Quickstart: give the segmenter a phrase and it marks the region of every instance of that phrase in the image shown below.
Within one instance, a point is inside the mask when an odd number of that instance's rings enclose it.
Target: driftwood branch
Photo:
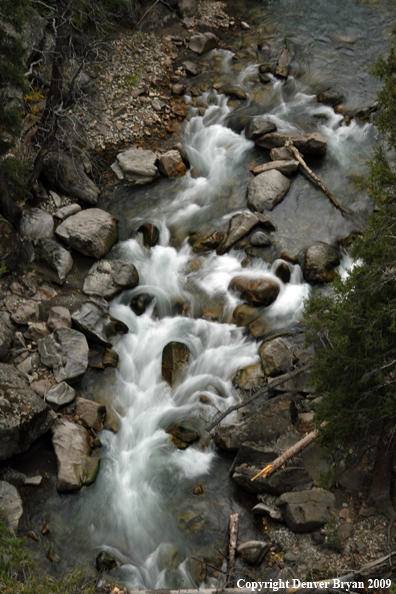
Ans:
[[[275,388],[281,385],[305,371],[307,371],[312,368],[312,363],[310,363],[289,373],[284,375],[282,378],[273,382],[257,392],[251,398],[233,406],[229,407],[226,411],[221,414],[207,427],[207,431],[209,432],[214,428],[226,417],[233,412],[249,404],[258,398],[266,395],[272,391]]]
[[[234,577],[235,561],[237,541],[238,535],[239,517],[238,513],[230,514],[229,531],[229,547],[228,551],[227,574],[227,578],[226,582],[227,586],[232,587],[234,586]]]

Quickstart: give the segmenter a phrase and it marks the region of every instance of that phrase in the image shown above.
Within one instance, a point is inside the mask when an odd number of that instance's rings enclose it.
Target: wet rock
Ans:
[[[6,459],[16,454],[27,451],[33,441],[45,433],[51,426],[56,416],[39,396],[29,388],[28,382],[23,375],[10,365],[0,363],[0,460]]]
[[[150,183],[159,177],[159,172],[156,166],[157,160],[157,156],[152,151],[138,148],[131,148],[126,151],[118,154],[115,162],[112,167],[120,180],[124,179],[135,185],[142,185]]]
[[[74,159],[64,153],[57,152],[47,154],[44,161],[43,173],[50,183],[60,188],[65,195],[78,199],[91,205],[96,205],[99,193],[99,189],[90,178],[86,175],[84,166],[79,159]]]
[[[84,374],[88,366],[88,354],[89,350],[87,341],[84,335],[80,332],[69,328],[62,327],[56,329],[51,335],[41,339],[37,342],[38,350],[43,364],[53,369],[56,382],[66,381],[72,384],[78,382]]]
[[[299,166],[299,162],[294,160],[279,160],[277,161],[272,161],[268,163],[251,168],[251,172],[256,175],[275,169],[284,175],[290,175],[298,170]]]
[[[180,84],[178,83],[173,85],[171,90],[173,94],[179,96],[184,94],[186,90],[186,85]]]
[[[103,550],[96,558],[96,567],[98,571],[98,572],[102,572],[109,571],[116,568],[117,567],[117,563],[113,557]]]
[[[286,284],[290,282],[291,274],[291,270],[289,266],[285,262],[281,262],[276,268],[275,270],[275,274],[282,282]]]
[[[252,246],[261,247],[268,247],[273,244],[273,241],[271,237],[266,233],[261,231],[256,231],[252,236],[250,240],[250,242]]]
[[[83,292],[89,295],[100,295],[106,299],[111,299],[118,294],[127,289],[134,289],[139,283],[139,276],[135,266],[131,263],[120,260],[101,260],[93,265],[84,281]]]
[[[64,307],[60,306],[55,306],[50,309],[48,317],[47,326],[52,331],[62,327],[71,328],[71,315],[68,309]]]
[[[158,166],[161,174],[170,179],[172,179],[184,176],[186,172],[186,167],[178,150],[170,150],[165,153],[160,157]]]
[[[240,544],[237,548],[237,552],[239,556],[241,556],[244,561],[250,565],[255,566],[260,565],[270,548],[271,545],[272,544],[264,541],[249,541]]]
[[[203,483],[198,483],[198,485],[194,488],[193,493],[195,495],[202,495],[204,494],[204,490],[202,484]]]
[[[51,215],[38,208],[32,208],[23,211],[20,218],[19,225],[19,232],[21,236],[33,239],[48,237],[53,236],[54,224],[53,219]]]
[[[115,219],[108,213],[100,209],[94,208],[82,211],[68,218],[57,228],[56,233],[66,244],[85,255],[98,259],[106,256],[117,239],[117,228]]]
[[[252,336],[257,339],[257,338],[261,338],[265,336],[269,331],[270,330],[270,326],[268,322],[269,321],[264,318],[260,317],[259,318],[250,324],[249,325],[249,331]]]
[[[278,60],[277,66],[275,71],[275,75],[281,78],[287,78],[289,74],[290,68],[290,64],[294,56],[294,54],[290,48],[287,48],[282,51],[280,56]]]
[[[61,208],[54,214],[54,218],[58,219],[62,221],[71,216],[81,211],[81,206],[77,204],[71,204]]]
[[[217,250],[217,254],[220,255],[224,254],[240,239],[249,233],[253,229],[258,226],[260,226],[271,231],[277,230],[275,226],[272,222],[269,217],[260,213],[253,213],[245,210],[243,213],[235,215],[230,219],[226,237],[224,241]]]
[[[14,532],[18,532],[19,521],[23,513],[23,507],[22,500],[16,488],[7,482],[3,481],[0,481],[0,508],[3,512],[11,528]]]
[[[5,361],[7,358],[14,339],[15,332],[12,327],[12,324],[7,322],[0,318],[0,361]]]
[[[229,86],[224,89],[224,94],[232,98],[239,100],[246,100],[247,96],[244,90],[234,86]]]
[[[236,468],[232,475],[232,479],[247,492],[256,493],[267,493],[276,496],[293,491],[298,491],[311,488],[313,483],[306,469],[302,467],[290,467],[282,469],[268,477],[264,479],[260,477],[253,482],[251,480],[261,469],[274,460],[277,456],[272,452],[268,452],[268,456],[263,455],[259,464],[253,465],[242,464],[238,466],[235,461]]]
[[[217,248],[221,243],[224,237],[224,234],[218,231],[214,231],[204,237],[193,243],[193,249],[195,253],[204,252],[213,250]]]
[[[59,491],[72,491],[80,489],[81,486],[91,484],[95,480],[99,467],[99,458],[95,458],[91,457],[90,437],[88,431],[81,426],[67,421],[62,421],[62,423],[56,424],[53,430],[52,441],[57,459],[58,474],[57,487]]]
[[[238,388],[248,391],[256,390],[264,386],[265,382],[265,376],[263,368],[261,362],[244,368],[238,371],[235,375],[232,380],[233,385]]]
[[[255,140],[257,146],[268,149],[283,147],[286,141],[290,139],[292,140],[294,146],[303,154],[323,155],[326,154],[328,138],[318,133],[300,134],[296,134],[275,132],[273,133],[267,134]]]
[[[104,353],[102,357],[102,362],[105,368],[108,367],[118,368],[119,357],[118,353],[111,349],[107,348]]]
[[[24,337],[28,340],[34,341],[35,343],[39,339],[50,334],[50,331],[45,322],[33,322],[29,324],[29,329],[25,332]]]
[[[187,116],[187,109],[185,105],[179,104],[175,104],[177,105],[172,106],[172,112],[177,116],[184,118]]]
[[[200,434],[194,426],[195,425],[194,421],[190,422],[186,421],[186,422],[175,424],[169,427],[166,432],[171,435],[171,440],[177,448],[183,450],[189,447],[189,446],[200,438]]]
[[[223,310],[222,306],[211,306],[204,308],[202,312],[202,318],[212,322],[218,321],[221,316],[222,316]]]
[[[189,168],[190,166],[190,162],[187,154],[183,146],[180,142],[177,142],[173,147],[173,149],[178,151],[180,154],[184,164],[185,164],[186,168]]]
[[[277,129],[276,125],[272,122],[261,117],[255,117],[251,119],[245,130],[245,134],[246,138],[253,140],[262,136],[268,133],[276,131]]]
[[[227,289],[240,292],[241,298],[254,305],[261,306],[269,306],[275,301],[279,293],[280,289],[279,285],[275,282],[267,278],[253,278],[246,276],[236,276],[231,281]]]
[[[319,242],[306,249],[303,271],[304,277],[307,282],[316,283],[323,283],[332,282],[336,277],[335,269],[340,263],[339,251],[325,243]]]
[[[162,377],[170,386],[174,385],[181,375],[189,359],[189,348],[182,342],[173,341],[169,343],[164,347],[162,355]]]
[[[259,317],[260,313],[258,309],[254,307],[250,306],[246,304],[242,304],[237,306],[233,312],[231,322],[235,324],[239,327],[243,327],[248,326],[252,322]]]
[[[48,391],[46,395],[46,402],[51,403],[52,408],[56,410],[65,406],[70,403],[75,399],[76,393],[74,389],[65,382],[60,383],[51,387]]]
[[[71,270],[73,266],[73,260],[69,252],[55,241],[49,238],[41,238],[34,242],[35,252],[35,259],[38,263],[41,270],[44,270],[49,279],[58,284],[64,284],[67,275]]]
[[[13,226],[5,218],[0,215],[0,259],[1,265],[4,265],[6,269],[6,273],[13,271],[19,263],[19,257],[21,245],[20,239]]]
[[[291,351],[282,338],[277,338],[275,339],[264,343],[259,350],[264,370],[267,376],[276,376],[289,371],[292,364],[293,358]]]
[[[158,244],[160,233],[157,227],[150,223],[146,223],[139,227],[138,232],[143,234],[143,243],[145,247],[149,249],[149,248],[153,247]]]
[[[283,200],[290,188],[290,181],[282,174],[276,170],[271,170],[258,175],[249,183],[247,191],[248,205],[251,210],[261,212],[261,213],[265,210],[272,210],[277,204]]]
[[[92,428],[96,431],[102,431],[103,427],[106,417],[106,407],[95,402],[90,400],[79,397],[76,402],[75,414],[83,420],[89,428]]]
[[[281,147],[279,148],[275,148],[271,149],[270,153],[270,157],[272,161],[277,161],[294,160],[294,156],[289,151],[286,147]]]
[[[329,88],[316,95],[317,102],[332,106],[333,107],[343,102],[345,98],[343,94],[336,90],[331,88]]]
[[[178,11],[182,19],[194,17],[197,13],[198,9],[198,4],[197,0],[179,0],[178,5]]]
[[[191,36],[189,44],[189,48],[194,52],[200,55],[204,54],[213,49],[217,48],[219,43],[219,39],[214,34],[210,32],[204,33],[197,33]]]
[[[283,511],[286,523],[291,530],[295,532],[311,532],[325,525],[329,520],[329,516],[328,509],[335,504],[335,498],[333,494],[322,489],[315,488],[310,490],[283,494],[278,500],[278,506],[284,508]]]
[[[73,324],[91,340],[96,343],[103,345],[107,347],[111,347],[115,340],[117,333],[128,333],[128,327],[124,323],[109,315],[108,308],[98,303],[87,302],[80,306],[82,307],[71,315]]]
[[[130,306],[133,312],[138,316],[144,314],[148,306],[150,305],[154,298],[154,296],[150,294],[146,293],[141,294],[137,295],[131,299]]]
[[[201,69],[199,65],[191,61],[186,61],[182,64],[186,72],[187,76],[196,76],[201,73]]]
[[[35,301],[29,300],[19,305],[17,309],[11,316],[11,320],[16,324],[21,325],[25,325],[29,322],[36,321],[39,316],[39,304]]]

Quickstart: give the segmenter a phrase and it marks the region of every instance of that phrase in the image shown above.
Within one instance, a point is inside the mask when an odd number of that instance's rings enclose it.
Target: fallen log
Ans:
[[[312,363],[310,363],[289,373],[284,375],[282,378],[273,382],[265,388],[258,391],[250,398],[242,402],[232,406],[218,416],[207,428],[207,432],[209,432],[215,427],[227,416],[233,412],[249,404],[258,398],[266,395],[270,392],[275,388],[291,379],[292,379],[305,371],[307,371],[312,368]]]
[[[229,588],[234,586],[234,577],[235,561],[237,541],[238,535],[239,517],[238,513],[230,514],[229,531],[229,545],[228,554],[227,571],[226,584]]]

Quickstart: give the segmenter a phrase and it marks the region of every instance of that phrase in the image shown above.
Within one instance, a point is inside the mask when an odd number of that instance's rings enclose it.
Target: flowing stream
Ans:
[[[234,275],[269,277],[280,285],[280,297],[264,312],[273,330],[298,327],[311,287],[304,282],[299,265],[293,266],[291,282],[285,285],[273,274],[283,249],[293,254],[317,240],[333,242],[352,231],[351,225],[301,172],[293,179],[291,191],[270,215],[278,227],[273,248],[268,249],[264,258],[253,258],[246,268],[242,249],[218,257],[214,252],[199,258],[188,244],[187,236],[196,230],[200,236],[215,229],[225,230],[232,215],[246,209],[246,187],[251,175],[248,168],[253,159],[263,163],[264,155],[231,124],[246,116],[263,115],[276,123],[279,131],[318,131],[330,137],[327,157],[309,163],[342,203],[356,212],[368,213],[370,206],[367,196],[357,191],[349,176],[361,173],[375,141],[374,126],[352,119],[348,125],[332,108],[316,103],[316,85],[333,86],[343,91],[351,108],[364,107],[374,100],[376,87],[367,72],[375,57],[386,48],[386,38],[391,23],[392,3],[385,1],[372,6],[355,0],[280,1],[239,3],[240,10],[258,25],[231,42],[231,49],[213,51],[202,60],[217,68],[216,80],[239,85],[249,94],[246,102],[236,104],[212,88],[197,99],[209,106],[202,118],[195,107],[181,139],[193,167],[184,178],[173,181],[162,180],[143,188],[120,187],[102,198],[100,206],[112,211],[120,220],[121,241],[110,256],[133,262],[140,273],[140,287],[123,293],[111,303],[111,314],[127,323],[130,333],[120,336],[115,347],[121,359],[115,384],[109,387],[119,432],[102,431],[101,468],[96,483],[75,498],[63,498],[56,513],[71,520],[67,541],[73,551],[107,551],[120,562],[119,577],[130,588],[172,588],[195,586],[188,560],[189,556],[221,560],[215,548],[225,550],[229,512],[243,509],[228,476],[229,461],[217,453],[212,443],[206,438],[182,451],[174,447],[166,430],[171,423],[189,420],[202,432],[214,415],[240,400],[230,380],[238,369],[259,362],[258,343],[228,322],[235,307],[243,301],[226,289]],[[296,65],[286,83],[275,79],[265,87],[249,80],[257,76],[259,57],[243,61],[233,60],[235,50],[267,41],[279,55],[286,37],[296,49]],[[181,381],[172,389],[161,378],[162,349],[171,341],[182,341],[190,348],[190,358]],[[147,251],[136,228],[149,221],[160,229],[160,244]],[[136,316],[128,305],[133,296],[148,292],[156,298],[141,317]],[[220,305],[220,317],[215,323],[201,317],[203,309]],[[248,536],[260,536],[248,518],[243,518],[241,531]],[[222,576],[208,572],[207,584],[221,584]],[[204,496],[192,495],[197,483],[203,484]],[[181,305],[190,315],[179,315]]]

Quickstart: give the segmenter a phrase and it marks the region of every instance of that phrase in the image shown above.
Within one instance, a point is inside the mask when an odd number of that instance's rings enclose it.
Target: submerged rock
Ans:
[[[147,293],[143,293],[133,297],[130,302],[130,306],[133,312],[138,316],[140,316],[144,314],[148,306],[150,305],[155,296]]]
[[[333,107],[343,102],[345,98],[342,93],[332,88],[328,88],[317,95],[317,102],[332,106]]]
[[[258,175],[249,183],[247,191],[248,205],[253,211],[257,211],[261,213],[266,210],[272,210],[277,204],[283,200],[290,188],[290,182],[283,174],[276,170],[270,170]]]
[[[248,325],[259,317],[260,313],[258,309],[254,307],[250,306],[246,304],[242,304],[237,306],[233,312],[232,316],[231,323],[235,323],[239,327],[249,326]]]
[[[167,428],[167,433],[171,434],[171,439],[175,446],[179,449],[183,450],[189,447],[189,446],[200,438],[200,432],[193,426],[195,425],[194,421],[190,422],[186,421],[181,423],[174,424]]]
[[[169,343],[164,347],[162,355],[162,377],[170,386],[174,385],[181,375],[189,359],[189,348],[182,342],[173,341]]]
[[[230,283],[228,289],[240,292],[241,298],[249,302],[254,305],[263,306],[269,306],[275,301],[279,293],[280,289],[279,285],[271,279],[265,278],[253,278],[246,276],[235,276]]]

